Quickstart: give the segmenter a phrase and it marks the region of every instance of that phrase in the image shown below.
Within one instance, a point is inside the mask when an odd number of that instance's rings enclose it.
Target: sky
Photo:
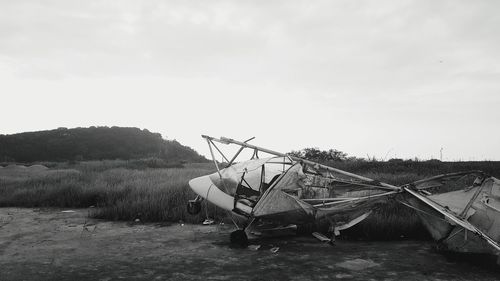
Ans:
[[[51,129],[60,127],[127,126],[146,128],[187,145],[208,157],[208,147],[200,135],[224,136],[241,140],[256,137],[253,144],[284,152],[309,147],[334,148],[358,157],[439,159],[441,147],[443,160],[500,160],[500,1],[431,0],[357,1],[189,1],[117,0],[113,1],[73,0],[21,1],[0,0],[0,97],[1,105],[0,134]]]

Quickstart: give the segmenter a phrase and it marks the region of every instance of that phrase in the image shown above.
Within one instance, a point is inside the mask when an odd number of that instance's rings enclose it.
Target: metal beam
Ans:
[[[325,170],[358,179],[367,182],[380,184],[380,187],[384,189],[394,190],[401,191],[401,188],[393,185],[381,182],[355,174],[351,173],[338,169],[305,159],[299,157],[291,156],[287,154],[256,146],[243,142],[237,141],[233,139],[222,137],[220,139],[204,135],[202,135],[203,138],[225,144],[234,144],[239,145],[243,147],[254,149],[273,155],[284,157],[288,157],[295,161],[302,162],[308,165]]]

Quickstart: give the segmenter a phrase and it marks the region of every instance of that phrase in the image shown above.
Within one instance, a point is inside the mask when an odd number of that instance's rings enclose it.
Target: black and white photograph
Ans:
[[[0,281],[229,280],[269,281],[280,280],[445,280],[500,280],[500,0],[161,0],[0,0]]]

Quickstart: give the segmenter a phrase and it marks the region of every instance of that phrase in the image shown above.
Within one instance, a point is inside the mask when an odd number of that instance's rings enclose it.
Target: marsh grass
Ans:
[[[421,223],[415,211],[401,204],[397,201],[403,200],[402,195],[398,195],[392,198],[387,198],[383,204],[376,205],[374,211],[368,218],[357,225],[342,232],[342,237],[361,239],[380,240],[413,239],[425,239],[429,238],[427,232]],[[407,171],[403,171],[399,173],[376,173],[371,170],[362,174],[363,176],[398,186],[425,178],[426,176]]]
[[[202,212],[195,216],[187,214],[186,203],[189,199],[193,199],[195,195],[188,186],[189,179],[215,172],[211,163],[185,164],[181,167],[159,168],[150,168],[156,165],[154,160],[146,160],[134,162],[117,160],[107,160],[76,163],[46,163],[52,168],[47,170],[36,170],[18,167],[0,169],[0,207],[14,206],[23,207],[53,207],[70,208],[91,207],[90,216],[103,219],[132,221],[138,219],[143,222],[176,222],[180,221],[198,223],[207,217],[230,222],[227,212],[205,202],[202,205]],[[380,204],[368,219],[342,233],[344,237],[372,239],[424,238],[428,237],[415,212],[411,209],[399,203],[398,197],[387,200],[386,204]],[[393,167],[395,172],[386,167],[387,163],[381,163],[382,167],[379,171],[373,163],[367,164],[365,171],[351,163],[347,165],[355,172],[370,178],[396,185],[400,185],[445,172],[452,168],[445,165],[440,166],[425,167],[420,163],[399,167]],[[500,170],[497,162],[480,162],[479,168],[487,167],[492,171]],[[461,168],[473,169],[477,167],[470,164],[452,164]],[[421,165],[415,171],[413,165]]]
[[[163,221],[177,221],[198,222],[208,216],[222,220],[226,213],[212,206],[203,205],[203,212],[196,216],[188,215],[186,211],[186,202],[196,196],[187,185],[189,179],[213,172],[212,164],[187,164],[185,168],[139,169],[130,169],[121,167],[115,162],[103,162],[101,166],[96,161],[81,164],[73,165],[71,169],[58,169],[34,172],[24,168],[10,169],[0,169],[0,207],[14,206],[23,207],[56,207],[69,208],[94,207],[90,213],[92,217],[114,220],[132,220],[139,219],[144,222]]]
[[[119,220],[133,220],[138,219],[142,221],[176,221],[199,222],[207,216],[219,219],[221,219],[225,216],[224,212],[204,203],[203,208],[201,213],[195,216],[187,214],[186,209],[186,204],[189,199],[193,199],[195,195],[187,185],[188,180],[212,172],[212,168],[199,168],[191,167],[182,169],[177,168],[169,169],[161,169],[141,171],[132,171],[124,169],[117,169],[106,172],[99,176],[96,183],[102,189],[107,191],[104,200],[100,200],[96,209],[90,214],[94,217],[106,219]]]

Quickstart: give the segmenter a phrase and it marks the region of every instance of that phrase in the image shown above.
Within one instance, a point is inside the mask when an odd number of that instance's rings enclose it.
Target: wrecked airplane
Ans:
[[[242,142],[227,138],[217,138],[202,136],[207,142],[217,171],[212,174],[192,179],[188,184],[198,196],[188,202],[188,213],[195,214],[201,211],[201,200],[206,200],[227,211],[233,216],[243,217],[244,224],[233,221],[238,229],[231,234],[231,242],[246,245],[249,233],[271,233],[274,229],[281,233],[293,233],[300,226],[326,221],[329,226],[330,238],[317,232],[313,235],[323,241],[332,241],[340,232],[353,226],[367,218],[378,204],[384,202],[390,196],[402,194],[400,202],[416,210],[424,224],[436,241],[453,251],[490,253],[498,255],[500,251],[500,181],[481,172],[458,173],[439,176],[400,186],[395,186],[304,159],[252,145],[248,143],[252,139]],[[446,183],[463,181],[467,176],[476,176],[472,181],[472,185],[458,191],[455,183],[453,191],[431,194],[431,191],[449,191],[451,187],[444,188]],[[240,146],[238,150],[230,160],[215,143]],[[250,160],[236,161],[244,149],[249,149],[254,152]],[[218,163],[214,150],[220,154],[222,161]],[[259,158],[259,153],[265,153],[271,157]]]

